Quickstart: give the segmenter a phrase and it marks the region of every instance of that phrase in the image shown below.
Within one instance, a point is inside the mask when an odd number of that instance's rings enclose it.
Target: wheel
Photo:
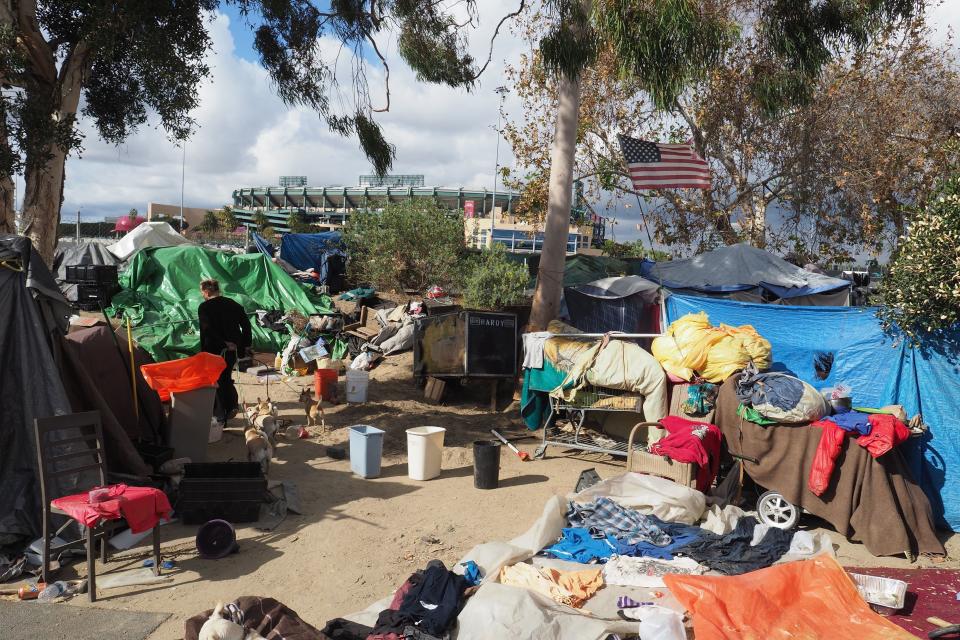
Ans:
[[[541,445],[535,450],[534,457],[535,459],[540,460],[544,458],[546,450],[546,445]]]
[[[800,511],[798,507],[788,501],[779,493],[775,491],[766,491],[759,498],[757,504],[757,512],[761,522],[771,526],[787,530],[794,528],[799,521]]]

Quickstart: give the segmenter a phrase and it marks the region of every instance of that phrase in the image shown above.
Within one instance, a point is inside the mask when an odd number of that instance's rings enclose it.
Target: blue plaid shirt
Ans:
[[[598,497],[595,502],[581,505],[571,501],[566,516],[571,527],[596,528],[627,544],[635,545],[644,541],[660,547],[670,545],[673,539],[657,525],[651,518],[631,509],[627,509],[607,497]]]

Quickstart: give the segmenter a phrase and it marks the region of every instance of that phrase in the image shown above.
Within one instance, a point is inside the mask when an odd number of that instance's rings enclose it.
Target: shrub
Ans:
[[[881,288],[883,306],[878,313],[887,328],[897,325],[911,340],[917,341],[921,335],[936,333],[954,326],[960,321],[960,176],[955,176],[941,183],[928,204],[916,210],[911,218],[908,234],[901,238]]]
[[[472,308],[487,309],[496,309],[523,302],[529,279],[527,267],[521,263],[508,260],[504,247],[494,243],[492,250],[484,251],[470,261],[465,270],[464,289],[463,293],[465,306]]]
[[[400,290],[409,289],[422,291],[435,283],[446,288],[456,281],[458,263],[464,254],[464,226],[462,216],[450,212],[431,201],[408,201],[389,205],[381,211],[362,211],[352,214],[343,230],[343,238],[350,254],[349,273],[355,282],[369,283],[382,290]]]

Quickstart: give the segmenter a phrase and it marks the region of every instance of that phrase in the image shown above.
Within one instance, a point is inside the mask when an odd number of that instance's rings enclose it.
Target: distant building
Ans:
[[[289,216],[296,211],[319,230],[334,230],[340,228],[352,213],[359,210],[381,210],[388,204],[412,200],[431,200],[464,217],[466,241],[470,247],[489,247],[494,243],[502,244],[510,252],[538,252],[542,249],[543,235],[542,229],[513,215],[513,206],[519,198],[519,193],[512,191],[493,191],[460,187],[423,187],[424,175],[401,175],[378,178],[374,176],[360,176],[358,186],[306,186],[292,187],[280,186],[239,188],[233,192],[233,212],[239,223],[255,228],[255,217],[262,213],[271,227],[278,233],[289,232]],[[603,243],[606,219],[585,214],[580,208],[571,211],[571,226],[567,247],[569,254]],[[368,184],[380,180],[389,184]]]
[[[282,187],[303,187],[307,185],[308,181],[307,176],[280,176],[279,181],[279,185]]]
[[[167,218],[178,220],[181,214],[181,205],[165,204],[150,202],[147,206],[147,221],[155,221],[155,216],[163,216]],[[210,208],[183,207],[182,211],[184,219],[189,228],[194,227],[202,222]],[[172,224],[175,228],[177,224]]]

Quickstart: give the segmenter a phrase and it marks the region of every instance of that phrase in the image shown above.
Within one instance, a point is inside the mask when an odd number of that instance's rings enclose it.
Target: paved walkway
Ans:
[[[103,609],[91,607],[78,607],[63,603],[57,604],[42,604],[31,602],[0,601],[0,639],[13,640],[144,640],[162,623],[168,618],[170,614]]]

